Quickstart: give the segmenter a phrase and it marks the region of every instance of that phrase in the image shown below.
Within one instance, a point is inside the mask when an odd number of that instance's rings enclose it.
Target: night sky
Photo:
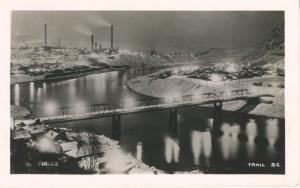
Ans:
[[[114,24],[115,40],[115,45],[120,46],[121,49],[140,50],[144,50],[155,49],[164,51],[183,50],[191,50],[196,51],[208,48],[232,48],[237,49],[244,48],[255,47],[262,43],[265,38],[269,36],[272,29],[278,26],[284,19],[284,13],[271,11],[265,12],[254,11],[240,12],[201,11],[195,12],[185,12],[181,11],[177,12],[163,11],[159,12],[149,11],[131,12],[133,11],[62,11],[12,11],[12,28],[11,32],[12,42],[12,46],[15,47],[26,44],[35,46],[42,45],[44,38],[44,25],[46,22],[48,29],[48,44],[53,45],[58,45],[58,38],[61,38],[62,45],[68,47],[90,47],[90,35],[93,33],[95,37],[95,41],[108,47],[110,34],[109,25]]]

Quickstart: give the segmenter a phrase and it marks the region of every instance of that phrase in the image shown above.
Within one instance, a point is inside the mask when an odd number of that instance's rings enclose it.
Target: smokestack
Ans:
[[[95,49],[94,48],[94,37],[95,36],[91,35],[91,50]]]
[[[58,44],[60,48],[61,46],[61,39],[59,37]]]
[[[113,25],[111,25],[111,49],[113,49]]]
[[[47,46],[47,24],[44,25],[45,39],[45,46]]]

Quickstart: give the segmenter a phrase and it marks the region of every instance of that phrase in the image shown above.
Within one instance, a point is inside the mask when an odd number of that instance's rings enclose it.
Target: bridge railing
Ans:
[[[88,105],[77,107],[79,106],[74,106],[62,107],[56,110],[56,114],[48,117],[52,119],[72,118],[76,116],[85,115],[99,115],[99,116],[110,113],[113,113],[136,110],[135,111],[143,110],[151,108],[157,108],[166,107],[172,105],[180,105],[192,103],[196,103],[207,102],[211,101],[224,100],[237,97],[249,96],[252,94],[248,90],[244,89],[242,90],[234,90],[229,92],[211,93],[206,93],[199,95],[187,95],[180,97],[170,99],[166,98],[148,99],[150,100],[134,101],[124,102],[117,105],[113,105],[105,103]]]

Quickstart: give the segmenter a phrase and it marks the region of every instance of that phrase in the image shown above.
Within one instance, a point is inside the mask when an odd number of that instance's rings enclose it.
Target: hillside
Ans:
[[[263,41],[261,45],[255,50],[251,53],[250,53],[242,59],[246,62],[261,64],[266,64],[283,65],[284,63],[285,48],[284,45],[284,25],[283,23],[274,29],[273,29],[269,37],[267,37],[265,41]]]

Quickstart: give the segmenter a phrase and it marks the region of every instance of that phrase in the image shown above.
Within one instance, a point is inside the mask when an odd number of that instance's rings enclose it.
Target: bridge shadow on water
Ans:
[[[284,147],[284,119],[276,119],[256,116],[252,116],[239,112],[229,112],[221,111],[217,132],[214,128],[215,109],[210,108],[194,106],[181,109],[166,110],[135,114],[131,114],[121,117],[120,122],[122,122],[118,133],[121,147],[126,151],[139,158],[147,164],[158,168],[170,173],[178,171],[187,171],[198,170],[205,173],[269,173],[280,174],[284,173],[285,150]],[[103,118],[64,123],[64,126],[71,127],[76,127],[111,137],[115,134],[112,125],[112,118]],[[266,167],[248,167],[251,162],[262,164]],[[279,164],[279,167],[272,167],[274,163]]]

